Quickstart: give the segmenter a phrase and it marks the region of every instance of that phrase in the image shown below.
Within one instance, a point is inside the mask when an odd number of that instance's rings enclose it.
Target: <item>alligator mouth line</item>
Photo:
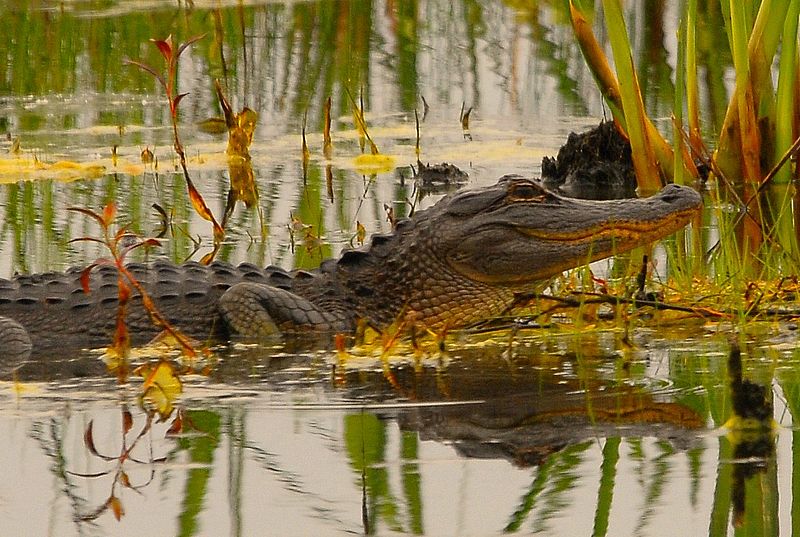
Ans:
[[[673,213],[666,217],[657,220],[647,221],[622,220],[598,224],[580,229],[572,232],[568,231],[553,231],[537,228],[517,227],[518,231],[529,237],[544,241],[579,243],[596,241],[609,238],[619,240],[639,240],[651,234],[661,237],[673,232],[684,226],[696,210],[692,209]]]

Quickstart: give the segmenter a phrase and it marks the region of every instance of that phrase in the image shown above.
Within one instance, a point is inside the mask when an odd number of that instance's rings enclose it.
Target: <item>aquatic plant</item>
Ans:
[[[678,273],[706,277],[729,294],[743,293],[749,282],[774,280],[800,272],[800,263],[792,190],[784,186],[797,172],[791,158],[800,147],[800,116],[794,112],[800,104],[800,84],[798,80],[797,31],[800,3],[787,0],[760,2],[709,2],[701,7],[717,12],[724,26],[736,79],[718,132],[701,122],[698,71],[700,49],[698,43],[703,17],[697,0],[682,2],[671,133],[661,133],[645,111],[620,0],[603,0],[602,8],[613,56],[615,71],[593,32],[594,2],[570,0],[571,22],[585,59],[620,130],[629,137],[640,190],[651,191],[672,180],[678,183],[708,179],[712,209],[708,214],[719,231],[719,240],[703,246],[703,237],[696,230],[687,249],[688,236],[681,234],[670,254],[677,262]],[[777,66],[777,83],[773,82],[773,66]]]
[[[682,136],[683,125],[677,124],[673,133],[677,141],[688,140],[692,158],[682,153],[683,165],[697,177],[693,162],[708,152],[706,145],[715,147],[709,163],[714,174],[737,186],[746,183],[761,185],[768,179],[787,183],[791,171],[785,156],[795,142],[798,118],[793,113],[797,84],[795,74],[797,67],[796,46],[799,5],[788,0],[769,2],[718,2],[732,54],[736,81],[716,143],[706,144],[701,137],[703,130],[700,121],[696,38],[698,21],[697,0],[690,0],[684,4],[680,35],[681,65],[685,67],[685,77],[676,89],[686,99],[675,103],[675,117],[682,117],[683,106],[688,112],[688,135]],[[647,159],[636,164],[641,187],[649,187],[658,185],[656,177],[671,178],[680,170],[671,156],[671,145],[656,128],[643,109],[641,92],[632,59],[631,48],[619,0],[603,0],[602,5],[616,68],[616,77],[592,30],[593,3],[571,0],[570,5],[573,26],[584,56],[615,119],[629,137],[636,157]],[[780,44],[777,88],[773,87],[771,69]]]
[[[112,231],[116,213],[116,205],[110,202],[101,213],[79,207],[70,207],[69,210],[81,213],[95,220],[102,230],[102,238],[88,236],[72,239],[72,242],[86,241],[99,243],[106,247],[111,257],[99,259],[85,267],[81,274],[81,282],[85,293],[90,293],[90,276],[92,271],[99,266],[114,266],[118,274],[118,306],[115,331],[111,345],[107,351],[107,363],[111,372],[116,374],[120,382],[126,382],[129,372],[130,339],[126,321],[127,307],[132,296],[132,291],[137,290],[143,306],[156,326],[160,327],[174,339],[188,357],[193,358],[198,354],[189,339],[171,325],[164,315],[159,311],[151,297],[126,266],[127,255],[135,249],[158,246],[160,242],[153,238],[141,238],[129,233],[125,227],[118,227],[116,231]]]
[[[185,151],[179,135],[178,124],[178,108],[181,101],[189,93],[177,93],[176,86],[178,62],[181,55],[189,46],[203,38],[205,34],[190,37],[186,42],[175,47],[171,35],[162,40],[151,39],[152,43],[158,48],[166,64],[166,74],[162,73],[157,69],[141,61],[129,59],[124,59],[125,63],[135,66],[152,75],[159,83],[163,89],[168,101],[173,133],[173,147],[179,158],[180,165],[185,179],[190,200],[196,212],[203,218],[211,222],[213,226],[214,247],[212,251],[203,258],[202,262],[206,264],[211,262],[219,249],[225,234],[224,228],[219,224],[192,180],[187,167]]]

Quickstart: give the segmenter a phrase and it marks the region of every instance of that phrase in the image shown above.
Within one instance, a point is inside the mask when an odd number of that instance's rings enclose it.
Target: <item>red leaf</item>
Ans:
[[[115,232],[114,237],[115,241],[118,241],[129,232],[127,230],[124,226],[122,227],[121,227]]]
[[[90,278],[91,272],[98,263],[92,263],[84,269],[81,273],[80,279],[83,290],[85,294],[90,294]]]
[[[123,430],[123,434],[127,434],[133,426],[133,420],[131,412],[126,409],[122,411]]]
[[[183,422],[180,412],[178,414],[165,434],[168,436],[172,436],[180,434],[183,430]]]
[[[161,53],[167,63],[171,63],[170,62],[173,56],[172,36],[171,34],[164,40],[159,40],[151,39],[150,41],[154,43],[157,47]]]
[[[108,500],[106,505],[109,506],[118,522],[124,514],[124,509],[120,501],[117,497],[112,495]]]
[[[185,96],[189,94],[190,93],[186,92],[177,95],[174,100],[173,105],[174,110],[177,110],[178,106],[180,102]]]
[[[175,55],[177,59],[183,53],[185,49],[192,45],[194,43],[204,38],[207,34],[203,33],[190,38],[185,42],[181,45],[179,47]]]
[[[98,457],[104,458],[96,450],[93,438],[93,421],[90,421],[88,425],[84,434],[84,442],[86,446],[90,453]]]
[[[100,226],[104,228],[107,227],[104,220],[102,216],[93,210],[80,207],[68,207],[67,210],[81,213],[92,218],[97,221]]]
[[[128,59],[124,59],[122,63],[135,66],[147,72],[153,76],[158,80],[162,87],[166,89],[166,81],[161,73],[154,68],[142,62],[134,60]]]
[[[109,202],[103,209],[102,219],[104,223],[105,227],[110,226],[114,219],[116,214],[116,206],[114,202]]]
[[[75,238],[70,240],[69,243],[80,242],[86,241],[99,243],[105,245],[106,243],[104,240],[93,237],[78,237],[80,238]]]
[[[147,238],[130,245],[121,250],[120,254],[120,258],[124,258],[131,250],[141,247],[160,247],[161,243],[158,239],[154,238]]]
[[[344,352],[346,349],[346,339],[345,335],[341,333],[337,333],[335,336],[335,347],[338,352]]]

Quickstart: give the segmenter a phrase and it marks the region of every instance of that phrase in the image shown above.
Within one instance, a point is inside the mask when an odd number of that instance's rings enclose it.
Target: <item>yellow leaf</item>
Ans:
[[[146,364],[138,368],[136,372],[144,378],[143,388],[146,389],[153,386],[157,386],[172,393],[177,396],[182,392],[182,383],[176,374],[173,366],[168,362],[162,360],[155,364]]]
[[[135,371],[145,379],[142,388],[141,402],[144,407],[154,410],[160,415],[162,419],[166,419],[172,412],[175,400],[182,392],[182,384],[172,365],[163,360],[154,365],[148,363]]]
[[[111,496],[107,503],[108,507],[112,510],[112,512],[118,522],[124,515],[124,509],[119,499],[115,496]]]
[[[360,173],[367,175],[382,173],[387,173],[391,171],[395,168],[395,160],[393,156],[382,154],[362,154],[354,159],[356,170]]]
[[[357,221],[357,225],[356,238],[359,245],[363,244],[366,237],[366,229],[364,225],[359,221]]]
[[[150,147],[146,147],[141,153],[141,160],[143,164],[152,164],[154,161],[154,156],[153,152],[148,148]]]

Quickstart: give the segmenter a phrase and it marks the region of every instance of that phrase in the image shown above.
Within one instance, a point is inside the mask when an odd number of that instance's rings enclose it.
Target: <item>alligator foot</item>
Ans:
[[[223,294],[219,301],[219,310],[225,322],[232,333],[253,338],[272,336],[287,332],[317,331],[326,332],[353,331],[352,323],[343,315],[323,310],[308,300],[289,291],[267,285],[246,282],[234,285]]]
[[[32,349],[32,343],[28,333],[23,326],[14,320],[6,317],[0,317],[0,353],[0,359],[3,366],[9,365],[13,362],[21,362],[25,360],[30,356]]]

